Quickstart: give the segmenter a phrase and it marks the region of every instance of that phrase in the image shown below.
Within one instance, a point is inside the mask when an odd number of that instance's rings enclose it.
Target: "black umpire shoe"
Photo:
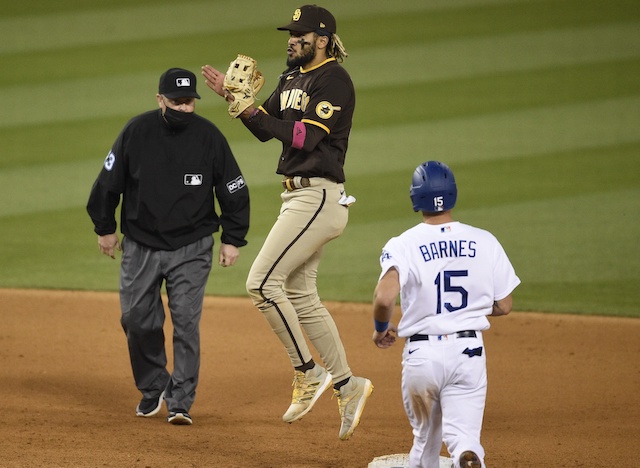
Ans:
[[[193,421],[190,415],[186,411],[182,410],[175,410],[169,412],[167,419],[168,422],[174,425],[191,425]]]
[[[136,416],[143,417],[149,417],[153,416],[159,412],[162,406],[162,403],[164,399],[165,392],[164,391],[156,398],[148,399],[144,398],[141,400],[136,409]]]

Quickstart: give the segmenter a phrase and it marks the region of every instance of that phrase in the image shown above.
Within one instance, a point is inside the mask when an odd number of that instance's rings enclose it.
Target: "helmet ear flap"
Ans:
[[[418,166],[414,172],[410,191],[410,195],[412,202],[414,211],[420,211],[434,213],[450,210],[454,207],[457,199],[457,189],[453,173],[447,165],[438,161],[429,161]]]

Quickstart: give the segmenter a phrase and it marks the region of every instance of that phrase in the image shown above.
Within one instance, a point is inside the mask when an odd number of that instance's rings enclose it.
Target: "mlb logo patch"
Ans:
[[[441,228],[441,233],[444,233],[451,232],[451,228],[450,226],[446,226]]]
[[[202,185],[203,182],[203,178],[202,174],[185,174],[184,177],[184,185],[189,186],[198,186]]]
[[[176,86],[179,87],[191,87],[190,78],[186,77],[184,78],[176,78]]]

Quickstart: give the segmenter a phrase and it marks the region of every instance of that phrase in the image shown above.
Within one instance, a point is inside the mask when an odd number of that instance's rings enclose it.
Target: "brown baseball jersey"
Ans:
[[[309,70],[297,67],[282,74],[278,86],[260,108],[263,111],[244,123],[261,141],[266,141],[274,136],[284,143],[276,172],[285,176],[320,177],[339,183],[345,182],[344,166],[355,105],[355,93],[353,84],[347,71],[332,57]]]

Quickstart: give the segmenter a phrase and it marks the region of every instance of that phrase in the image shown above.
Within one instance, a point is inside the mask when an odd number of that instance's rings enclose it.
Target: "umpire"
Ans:
[[[239,255],[238,247],[245,246],[249,223],[249,193],[242,174],[225,137],[214,124],[194,113],[197,95],[195,74],[187,70],[173,67],[162,74],[156,98],[160,109],[146,112],[131,119],[117,137],[91,190],[87,210],[94,224],[100,252],[115,259],[115,250],[122,250],[120,281],[121,324],[126,334],[135,384],[142,394],[142,399],[136,409],[136,416],[149,417],[159,413],[164,399],[168,412],[168,422],[180,425],[193,424],[189,412],[195,398],[200,366],[200,324],[205,288],[212,265],[213,233],[222,228],[218,262],[222,267],[233,266]],[[163,327],[166,314],[160,293],[164,281],[173,325],[174,370],[168,371]],[[123,237],[121,245],[116,232],[115,212],[122,196],[120,227]],[[220,206],[220,216],[216,213],[214,198]]]

